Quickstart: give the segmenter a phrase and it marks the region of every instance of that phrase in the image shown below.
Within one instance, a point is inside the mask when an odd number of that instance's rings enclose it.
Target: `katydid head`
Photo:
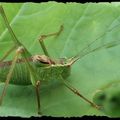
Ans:
[[[55,64],[55,62],[51,60],[48,56],[44,55],[36,55],[32,57],[33,61],[38,67],[42,67],[52,65],[50,64]]]

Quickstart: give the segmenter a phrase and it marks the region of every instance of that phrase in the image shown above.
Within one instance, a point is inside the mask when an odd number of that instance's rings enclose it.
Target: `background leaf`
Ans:
[[[100,37],[99,42],[92,46],[94,48],[97,44],[99,45],[108,42],[120,39],[120,33],[119,35],[120,27],[120,14],[119,16],[120,8],[120,4],[112,3],[100,3],[96,4],[90,3],[83,4],[77,3],[66,3],[68,4],[53,2],[49,2],[40,4],[32,3],[26,3],[13,5],[9,4],[4,4],[5,10],[7,15],[9,20],[12,27],[15,33],[18,38],[33,55],[38,54],[44,54],[38,42],[38,38],[41,34],[45,34],[54,32],[58,30],[60,25],[63,24],[65,29],[59,37],[54,37],[48,38],[45,42],[50,54],[54,58],[65,57],[72,57],[78,53],[86,46],[91,42],[96,39]],[[120,76],[120,63],[119,65],[120,57],[119,52],[120,46],[118,46],[108,49],[104,49],[90,54],[75,63],[72,67],[71,75],[68,79],[72,85],[81,91],[81,93],[91,100],[93,95],[96,90],[100,88],[104,85],[109,83],[113,81],[119,80]],[[52,116],[72,116],[95,115],[103,115],[112,116],[104,113],[93,108],[88,104],[72,93],[66,88],[64,86],[60,85],[53,84],[53,85],[46,87],[41,88],[41,109],[43,115]],[[3,104],[0,109],[0,115],[3,116],[11,115],[14,116],[30,116],[37,115],[37,111],[36,100],[35,96],[34,87],[30,86],[23,86],[9,85]],[[11,37],[8,32],[3,26],[3,20],[0,24],[0,28],[2,28],[0,31],[0,57],[2,57],[5,53],[13,44]],[[16,12],[8,10],[12,7],[17,10]],[[11,60],[13,54],[6,59]],[[0,91],[2,90],[3,84],[1,84]],[[101,37],[101,35],[105,35]]]
[[[16,3],[12,4],[14,3],[5,4],[7,3],[2,3],[3,7],[4,5],[4,10],[8,12],[6,12],[7,17],[12,24],[12,20],[13,22],[16,15],[16,13],[17,15],[19,11],[22,4],[23,3],[18,3],[20,4]],[[5,25],[3,23],[2,19],[0,19],[0,22],[1,20],[2,22],[1,21],[0,24],[0,34],[4,32],[5,28]],[[11,13],[12,13],[12,14],[11,15]]]

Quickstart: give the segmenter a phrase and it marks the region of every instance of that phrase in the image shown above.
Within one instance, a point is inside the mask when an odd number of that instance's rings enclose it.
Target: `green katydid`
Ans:
[[[104,48],[109,48],[119,44],[120,42],[120,41],[114,41],[95,48],[91,50],[88,50],[88,49],[94,42],[98,40],[99,39],[97,39],[92,42],[86,47],[81,51],[81,53],[75,56],[68,59],[59,59],[56,61],[52,59],[51,58],[44,44],[45,37],[46,38],[52,36],[58,36],[63,30],[63,25],[60,26],[60,30],[57,32],[46,35],[41,35],[40,39],[39,37],[39,42],[42,48],[45,55],[38,55],[32,56],[31,54],[17,38],[8,22],[6,15],[2,6],[1,4],[0,7],[0,13],[2,17],[9,32],[13,39],[12,39],[14,43],[14,47],[12,48],[7,52],[6,53],[0,61],[0,68],[1,68],[0,72],[4,73],[4,76],[7,76],[7,78],[2,78],[1,81],[6,83],[3,89],[2,94],[0,98],[0,103],[1,105],[6,92],[6,89],[9,83],[14,84],[20,84],[27,85],[31,84],[35,87],[36,91],[37,100],[38,106],[38,114],[40,114],[41,113],[40,108],[40,104],[39,87],[41,83],[41,82],[45,81],[49,81],[48,80],[52,82],[53,79],[57,79],[57,80],[62,82],[67,88],[80,97],[90,104],[94,107],[98,109],[101,108],[93,102],[89,100],[85,97],[76,89],[65,80],[70,74],[70,70],[72,65],[73,64],[78,60],[86,55],[90,53],[98,50]],[[26,81],[18,80],[16,80],[16,75],[17,73],[17,78],[19,78],[19,71],[15,71],[16,67],[20,67],[22,69],[21,71],[23,75],[26,70],[28,74],[26,76]],[[14,57],[12,61],[9,61],[3,62],[8,55],[15,50],[16,50]],[[22,58],[21,59],[19,58],[20,54]]]

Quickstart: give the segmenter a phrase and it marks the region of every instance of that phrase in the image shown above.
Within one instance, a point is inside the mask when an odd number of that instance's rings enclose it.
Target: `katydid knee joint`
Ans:
[[[17,50],[15,51],[18,53],[23,53],[25,49],[23,46],[19,46]]]
[[[46,38],[46,35],[41,35],[39,39],[40,43],[41,42]]]
[[[37,81],[36,84],[36,86],[39,86],[40,85],[40,81]]]

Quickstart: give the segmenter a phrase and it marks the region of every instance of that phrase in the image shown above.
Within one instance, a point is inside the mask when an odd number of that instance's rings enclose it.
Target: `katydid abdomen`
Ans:
[[[44,66],[40,67],[41,66],[36,66],[36,65],[33,61],[29,63],[33,66],[39,77],[39,80],[42,81],[48,81],[46,82],[53,81],[60,81],[61,77],[65,79],[70,75],[70,66],[67,64],[52,64],[48,66]],[[30,78],[30,73],[25,62],[18,62],[17,64],[16,62],[15,68],[12,75],[10,82],[11,84],[22,85],[28,85],[32,84]],[[7,75],[11,65],[9,64],[7,63],[9,62],[5,62],[4,61],[4,65],[2,65],[3,63],[1,63],[0,72],[0,80],[1,82],[5,82],[6,78]]]

